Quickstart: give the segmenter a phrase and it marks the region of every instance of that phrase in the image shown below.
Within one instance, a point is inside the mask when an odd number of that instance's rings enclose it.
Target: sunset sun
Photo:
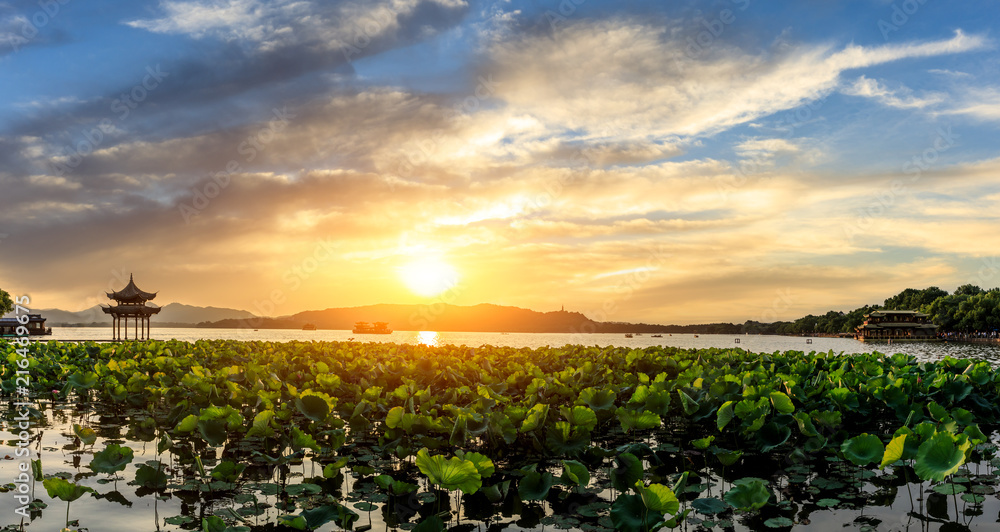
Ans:
[[[437,258],[421,258],[407,263],[398,270],[403,281],[412,292],[418,295],[428,297],[436,296],[456,285],[458,281],[458,273],[453,267]]]

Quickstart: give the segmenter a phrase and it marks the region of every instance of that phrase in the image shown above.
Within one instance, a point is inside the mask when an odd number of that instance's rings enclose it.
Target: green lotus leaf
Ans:
[[[663,515],[657,512],[648,510],[645,505],[641,496],[630,494],[621,494],[614,502],[611,507],[610,518],[615,529],[624,532],[644,532],[653,530],[656,525],[663,521]]]
[[[788,426],[779,424],[774,420],[763,425],[757,433],[757,443],[760,450],[764,452],[770,451],[786,442],[791,437],[791,430]]]
[[[661,391],[650,393],[644,404],[644,409],[654,413],[660,416],[665,416],[670,412],[671,396],[668,390]]]
[[[717,413],[717,427],[720,431],[732,421],[735,416],[733,408],[733,401],[726,401],[719,409]]]
[[[588,468],[580,462],[572,460],[562,460],[563,472],[560,478],[568,484],[582,486],[587,486],[590,481],[590,474]]]
[[[128,447],[119,446],[118,444],[110,444],[103,450],[95,454],[89,465],[90,468],[96,472],[109,474],[124,470],[127,465],[133,461],[134,453],[132,449]]]
[[[52,477],[43,480],[43,485],[50,497],[57,498],[64,501],[71,502],[76,500],[87,493],[95,491],[91,488],[72,483],[58,477]]]
[[[647,486],[642,486],[641,480],[636,486],[639,493],[645,506],[648,510],[664,514],[675,515],[679,509],[680,505],[679,501],[673,491],[666,486],[654,483]]]
[[[201,530],[204,532],[226,532],[227,526],[223,519],[213,515],[202,518],[202,526]]]
[[[297,530],[308,530],[308,525],[305,518],[300,515],[282,515],[278,517],[279,524]]]
[[[981,430],[977,424],[968,424],[962,432],[969,437],[969,441],[974,445],[979,445],[977,444],[983,443],[989,439]]]
[[[96,385],[100,377],[95,372],[85,372],[83,373],[75,373],[67,379],[67,383],[75,388],[85,389],[89,389]]]
[[[741,511],[748,511],[757,510],[766,505],[771,496],[770,492],[765,481],[758,479],[741,479],[734,482],[734,487],[725,493],[724,498],[726,502]]]
[[[793,403],[790,397],[784,393],[775,391],[769,394],[770,399],[776,411],[787,414],[794,412],[795,408]]]
[[[814,419],[822,425],[834,430],[842,424],[842,414],[838,411],[829,411],[825,410],[823,411],[815,411],[811,412]]]
[[[173,446],[173,441],[166,432],[163,432],[157,443],[157,454],[161,454]]]
[[[964,493],[968,491],[968,489],[965,485],[953,483],[942,483],[944,484],[939,484],[933,487],[933,490],[938,493],[945,495],[952,495]]]
[[[615,393],[606,389],[586,388],[580,394],[580,401],[587,405],[596,412],[604,410],[612,409],[617,398]]]
[[[640,459],[630,453],[622,453],[614,458],[615,465],[610,474],[613,486],[621,492],[625,492],[634,487],[635,483],[643,478],[644,470]]]
[[[811,417],[806,412],[798,412],[793,416],[797,423],[802,434],[807,437],[814,437],[819,434],[812,421]]]
[[[73,424],[73,430],[77,437],[79,437],[84,445],[92,445],[96,442],[97,436],[95,431],[88,427],[84,427],[78,424]]]
[[[340,469],[347,465],[349,461],[349,457],[342,457],[335,462],[330,463],[325,466],[323,470],[323,474],[325,478],[331,478],[336,477]]]
[[[731,508],[731,506],[723,500],[715,498],[701,498],[691,501],[691,506],[700,513],[707,515],[713,515],[721,513]]]
[[[700,407],[700,403],[682,390],[677,390],[684,413],[689,417],[698,411]]]
[[[386,426],[393,429],[398,427],[402,422],[404,411],[403,407],[397,406],[390,409],[386,416],[385,422]]]
[[[922,443],[917,452],[914,469],[919,477],[924,480],[942,481],[948,476],[956,472],[965,461],[965,451],[956,444],[955,437],[946,432],[939,432]]]
[[[769,528],[781,528],[790,527],[794,526],[795,522],[790,519],[786,517],[776,517],[765,520],[764,524]]]
[[[478,452],[473,452],[465,453],[460,451],[455,454],[462,459],[473,463],[479,473],[481,478],[484,479],[488,478],[494,474],[495,470],[494,464],[490,458]]]
[[[176,425],[175,430],[183,433],[190,432],[198,427],[199,418],[196,414],[192,414],[187,416],[180,422]]]
[[[293,427],[292,430],[291,446],[294,451],[298,451],[304,449],[310,449],[316,452],[320,452],[320,447],[312,435],[306,433],[297,427]]]
[[[553,475],[547,472],[541,473],[534,471],[528,471],[525,475],[518,483],[518,493],[521,499],[525,501],[538,501],[546,498],[553,483]]]
[[[638,412],[619,407],[616,414],[623,430],[627,433],[633,430],[644,430],[658,428],[661,424],[661,418],[656,414],[646,411]]]
[[[545,418],[549,408],[549,405],[545,404],[536,404],[528,411],[522,424],[520,431],[523,433],[532,431],[541,426]]]
[[[224,445],[228,438],[227,430],[225,424],[219,421],[213,420],[200,420],[198,423],[198,429],[204,440],[211,445],[216,447]]]
[[[320,422],[324,421],[329,414],[330,409],[327,401],[322,398],[315,395],[308,395],[295,398],[295,404],[298,410],[307,418],[313,421]]]
[[[219,481],[231,483],[236,481],[245,469],[247,466],[244,464],[237,464],[231,461],[226,460],[221,462],[214,467],[210,475],[214,479]]]
[[[447,459],[442,455],[429,456],[428,449],[424,448],[417,452],[416,464],[421,472],[434,484],[438,485],[447,490],[459,489],[468,494],[473,494],[481,487],[482,483],[480,474],[476,466],[473,462],[454,457]]]
[[[714,453],[716,457],[720,462],[724,466],[728,467],[732,465],[737,461],[743,456],[743,451],[729,451],[720,449]]]
[[[885,448],[884,454],[880,464],[879,469],[883,469],[887,466],[901,460],[905,451],[905,445],[908,434],[904,433],[894,437]]]
[[[304,520],[308,530],[315,530],[329,522],[334,522],[342,528],[350,530],[355,522],[360,518],[359,514],[342,505],[336,504],[331,504],[318,507],[307,510],[303,510],[300,515]]]
[[[860,435],[845,441],[841,446],[841,451],[845,457],[855,465],[862,466],[879,461],[885,453],[885,447],[881,441],[877,436],[864,433]]]
[[[546,431],[546,445],[549,450],[559,455],[575,456],[584,451],[590,443],[589,432],[585,431],[582,427],[572,427],[568,422],[560,421],[549,425]]]
[[[138,485],[152,489],[160,489],[166,486],[167,482],[167,478],[164,472],[145,464],[139,467],[136,472],[135,481]]]
[[[950,419],[947,409],[935,402],[932,402],[927,405],[928,411],[931,417],[936,421],[943,422]]]
[[[705,450],[711,445],[715,438],[715,436],[708,436],[703,438],[691,441],[691,443],[694,448],[700,450]]]
[[[265,410],[258,413],[253,420],[252,425],[246,435],[250,437],[272,437],[276,434],[274,429],[271,424],[272,421],[275,416],[275,412],[271,410]]]
[[[569,423],[575,427],[580,427],[588,431],[592,430],[596,427],[598,420],[596,413],[590,408],[586,406],[577,406],[563,411],[564,416]]]
[[[444,532],[446,528],[444,521],[436,514],[432,514],[418,523],[412,530],[412,532]]]

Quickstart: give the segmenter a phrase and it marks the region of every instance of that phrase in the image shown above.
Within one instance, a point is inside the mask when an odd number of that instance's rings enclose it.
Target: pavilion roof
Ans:
[[[108,298],[121,302],[142,302],[154,299],[158,293],[151,293],[143,291],[137,287],[131,274],[130,275],[130,281],[126,287],[119,291],[107,293]]]
[[[142,305],[128,305],[124,306],[101,306],[103,313],[121,316],[150,316],[159,313],[161,309],[160,307],[153,307]]]

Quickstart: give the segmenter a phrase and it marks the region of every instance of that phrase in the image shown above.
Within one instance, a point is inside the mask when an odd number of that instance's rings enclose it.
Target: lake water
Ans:
[[[273,341],[336,341],[385,342],[436,345],[463,345],[471,347],[486,345],[535,348],[547,346],[558,347],[570,344],[641,348],[653,346],[670,346],[684,348],[723,348],[738,347],[753,352],[771,352],[792,350],[842,353],[849,354],[880,352],[911,354],[925,361],[940,360],[946,356],[981,359],[1000,365],[1000,346],[992,345],[937,342],[922,342],[889,344],[883,343],[866,343],[844,338],[812,338],[764,335],[719,335],[665,334],[660,339],[644,333],[629,339],[622,334],[457,332],[411,331],[396,331],[387,335],[358,335],[349,330],[322,330],[308,331],[288,329],[152,328],[152,339],[192,341],[203,339],[219,339]],[[53,329],[51,340],[107,340],[112,336],[109,328],[75,328],[62,327]]]

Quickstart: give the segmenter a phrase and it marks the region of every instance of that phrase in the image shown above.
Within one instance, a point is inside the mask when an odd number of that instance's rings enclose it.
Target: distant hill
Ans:
[[[595,322],[579,312],[562,311],[540,312],[516,307],[482,304],[473,306],[439,305],[410,305],[381,304],[367,306],[309,311],[279,318],[231,319],[198,325],[204,327],[233,328],[300,328],[306,324],[314,324],[318,329],[351,330],[357,321],[374,322],[387,322],[394,330],[425,330],[467,332],[668,332],[668,326],[640,324]]]
[[[171,303],[162,307],[160,313],[153,317],[152,327],[164,327],[193,326],[202,322],[209,322],[228,319],[247,319],[255,317],[251,312],[233,309],[212,307],[200,307],[176,303]],[[111,320],[109,316],[102,311],[100,304],[95,306],[78,312],[73,312],[56,309],[45,309],[34,311],[43,315],[47,319],[46,326],[110,326]]]

